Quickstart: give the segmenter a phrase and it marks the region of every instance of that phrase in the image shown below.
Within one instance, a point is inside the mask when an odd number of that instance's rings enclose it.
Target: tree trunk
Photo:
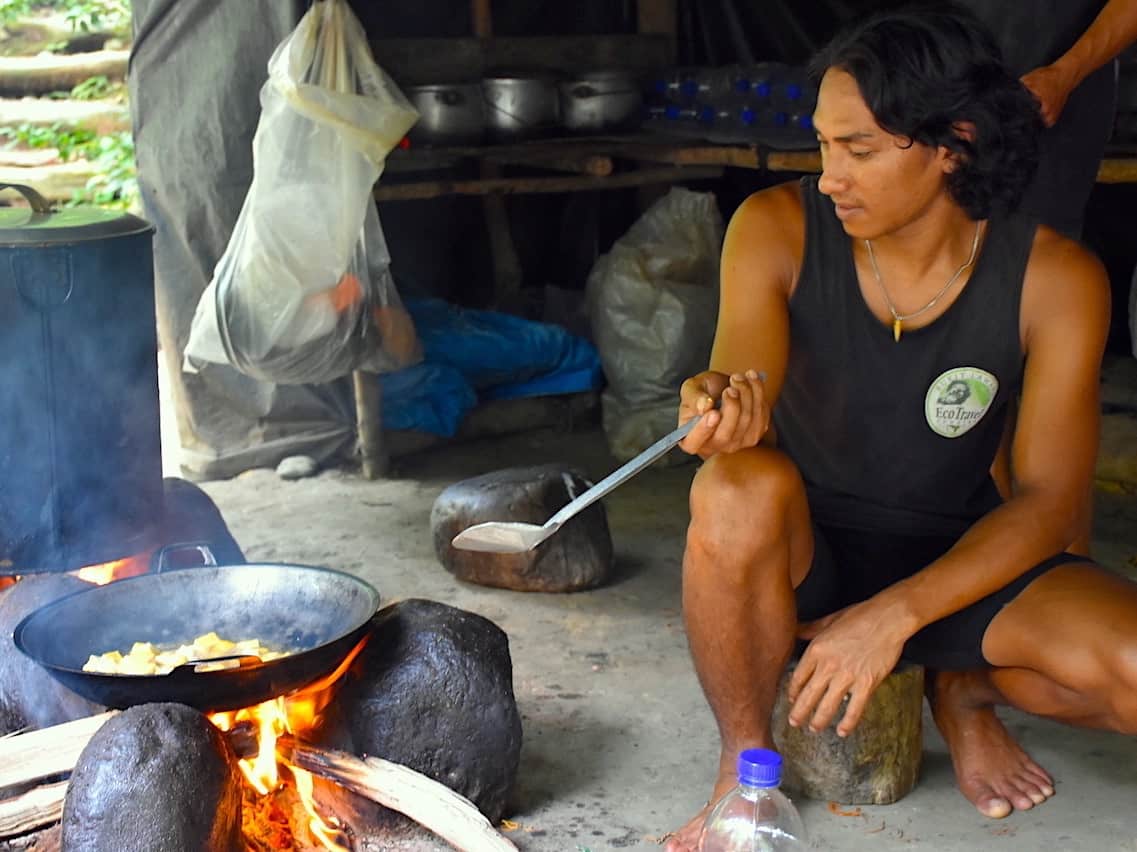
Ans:
[[[123,80],[126,74],[129,50],[104,50],[90,53],[71,55],[46,54],[32,57],[0,57],[0,96],[17,96],[45,94],[56,91],[68,91],[84,80],[97,76],[104,76],[113,80]]]

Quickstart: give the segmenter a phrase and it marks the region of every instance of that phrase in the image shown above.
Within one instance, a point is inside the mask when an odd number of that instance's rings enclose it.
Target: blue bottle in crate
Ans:
[[[651,86],[651,94],[657,102],[680,104],[694,101],[699,92],[699,84],[697,79],[698,69],[679,67],[670,67],[661,70],[656,76]]]
[[[778,82],[786,76],[787,68],[783,63],[771,62],[763,62],[746,66],[745,75],[748,85],[748,100],[755,109],[761,109],[773,106],[774,93]]]
[[[783,66],[771,81],[771,106],[790,115],[810,114],[816,101],[816,89],[809,80],[804,68],[793,66]]]

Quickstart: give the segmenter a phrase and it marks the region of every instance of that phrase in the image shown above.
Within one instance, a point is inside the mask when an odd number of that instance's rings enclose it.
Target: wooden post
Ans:
[[[677,0],[637,0],[636,6],[637,16],[637,31],[641,34],[658,34],[668,36],[667,60],[668,64],[675,64],[678,56],[677,37],[678,21]],[[668,191],[668,187],[658,184],[645,184],[636,192],[636,203],[641,212],[645,211]]]
[[[677,0],[637,0],[637,30],[643,34],[660,34],[670,36],[669,63],[675,63],[677,56]]]
[[[365,479],[376,480],[387,473],[389,461],[382,438],[381,397],[377,374],[358,370],[352,373],[357,425],[357,446],[361,460],[362,472]]]
[[[494,305],[498,306],[515,301],[520,292],[523,280],[523,273],[512,237],[505,202],[501,195],[491,194],[484,197],[482,203],[488,238],[493,269],[494,289]],[[471,0],[471,16],[474,33],[478,38],[487,39],[492,36],[492,0]],[[496,180],[502,177],[501,165],[483,159],[480,164],[480,177],[486,180]]]

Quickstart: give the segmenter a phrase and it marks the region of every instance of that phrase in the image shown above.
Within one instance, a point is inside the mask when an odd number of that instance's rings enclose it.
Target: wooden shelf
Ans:
[[[387,174],[399,177],[376,187],[375,197],[385,201],[429,198],[452,194],[478,195],[588,191],[716,177],[729,167],[779,172],[816,173],[822,168],[818,150],[776,150],[763,145],[738,143],[720,144],[634,133],[620,136],[560,138],[475,146],[427,147],[393,152],[388,161]],[[466,180],[427,178],[420,181],[410,179],[414,173],[440,170],[470,161],[563,173],[555,176],[531,175],[503,176]],[[1102,161],[1097,178],[1098,183],[1137,183],[1137,153],[1113,150]]]

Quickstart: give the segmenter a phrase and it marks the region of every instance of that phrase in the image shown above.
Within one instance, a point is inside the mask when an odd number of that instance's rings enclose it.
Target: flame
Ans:
[[[282,763],[292,778],[301,802],[309,817],[309,829],[313,837],[331,852],[350,852],[350,848],[339,842],[338,837],[342,834],[338,821],[333,817],[325,818],[320,814],[313,795],[314,783],[310,773],[286,762],[278,755],[276,747],[278,738],[286,733],[301,738],[304,733],[315,728],[322,719],[322,714],[335,695],[334,687],[364,647],[367,640],[366,635],[349,653],[334,671],[299,691],[267,701],[253,707],[233,711],[210,714],[209,718],[221,731],[228,731],[241,722],[250,721],[258,731],[258,751],[254,757],[240,759],[238,763],[248,783],[261,795],[268,795],[282,783],[279,770]]]
[[[74,573],[80,579],[96,585],[105,585],[115,580],[138,575],[146,572],[148,568],[146,560],[133,557],[125,558],[100,564],[85,566]]]

